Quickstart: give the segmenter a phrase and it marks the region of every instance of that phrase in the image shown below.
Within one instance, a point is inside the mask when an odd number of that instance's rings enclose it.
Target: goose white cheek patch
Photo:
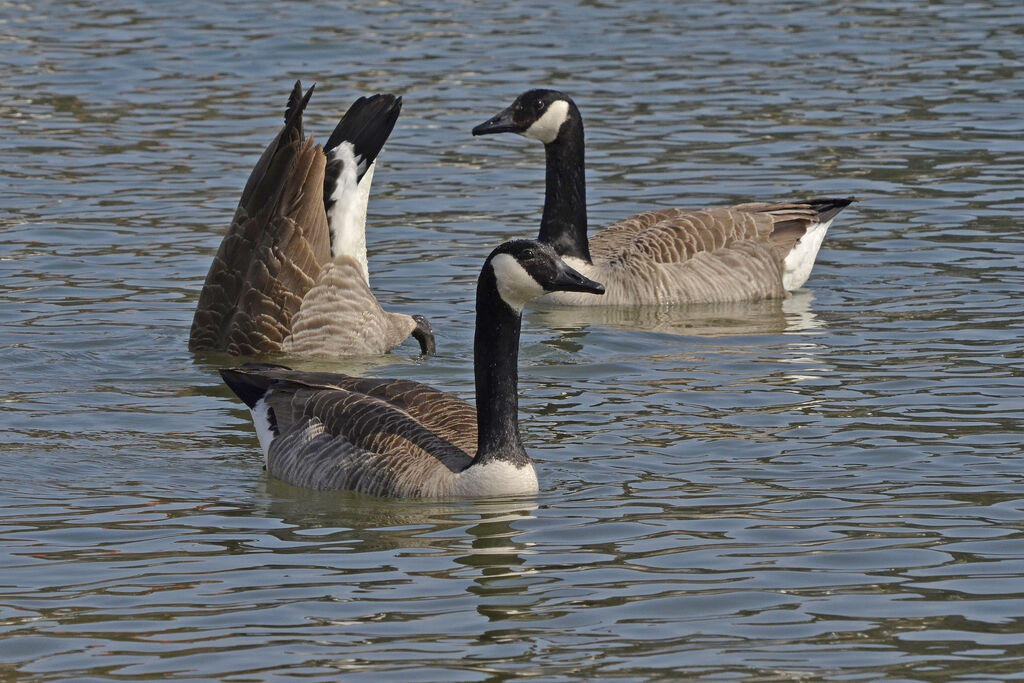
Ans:
[[[490,261],[495,273],[498,292],[504,302],[516,311],[521,311],[524,303],[545,293],[543,288],[525,269],[514,257],[508,254],[498,254]]]
[[[522,135],[539,140],[544,144],[548,144],[556,139],[563,123],[567,120],[569,112],[569,103],[564,100],[558,100],[549,105],[545,113],[526,130]]]

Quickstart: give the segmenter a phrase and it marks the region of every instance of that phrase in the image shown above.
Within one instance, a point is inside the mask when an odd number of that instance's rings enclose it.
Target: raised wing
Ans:
[[[191,329],[189,344],[191,350],[223,350],[236,354],[253,355],[280,351],[305,294],[315,283],[323,264],[330,259],[330,245],[322,194],[325,157],[319,146],[303,139],[302,112],[312,92],[302,96],[298,82],[290,98],[284,127],[264,152],[249,178],[230,227],[218,250],[203,287]]]

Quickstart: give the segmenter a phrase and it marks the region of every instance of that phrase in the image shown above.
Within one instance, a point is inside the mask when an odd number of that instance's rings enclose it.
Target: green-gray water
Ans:
[[[0,680],[501,680],[527,674],[539,680],[962,680],[1019,678],[1024,670],[1024,322],[1024,116],[1024,8],[1017,2],[775,3],[771,2],[489,3],[0,2],[0,377]],[[524,320],[520,381],[524,440],[537,461],[542,493],[534,500],[435,505],[303,492],[266,478],[248,415],[215,375],[231,359],[187,353],[187,332],[199,288],[252,164],[279,126],[281,110],[294,79],[318,83],[306,124],[321,142],[356,95],[383,90],[405,96],[404,111],[377,168],[368,229],[373,284],[386,307],[429,315],[438,335],[438,357],[420,361],[411,341],[386,358],[294,364],[343,372],[413,377],[471,397],[472,292],[481,259],[503,238],[536,234],[543,192],[543,153],[538,143],[509,136],[475,139],[468,132],[530,86],[557,86],[575,96],[586,120],[591,225],[597,227],[649,206],[702,206],[811,195],[855,195],[863,199],[836,219],[807,288],[783,303],[587,314],[533,309]]]

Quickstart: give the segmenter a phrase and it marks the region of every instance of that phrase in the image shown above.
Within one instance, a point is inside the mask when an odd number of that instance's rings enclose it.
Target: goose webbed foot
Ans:
[[[416,326],[412,332],[412,336],[419,342],[421,349],[421,354],[425,356],[435,355],[436,351],[436,347],[434,335],[429,321],[423,315],[413,315],[412,317],[416,322]]]

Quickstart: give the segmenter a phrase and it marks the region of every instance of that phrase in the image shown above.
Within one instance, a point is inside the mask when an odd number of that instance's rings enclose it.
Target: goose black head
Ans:
[[[502,244],[491,253],[485,265],[485,273],[488,266],[493,272],[498,293],[504,302],[518,312],[527,301],[549,292],[564,291],[603,294],[605,290],[603,285],[586,277],[565,263],[549,245],[532,240],[512,240]]]
[[[487,121],[473,128],[472,132],[473,136],[510,132],[533,138],[547,144],[557,139],[564,124],[574,117],[578,118],[578,112],[571,98],[559,91],[542,89],[533,89],[523,93],[506,109]]]

